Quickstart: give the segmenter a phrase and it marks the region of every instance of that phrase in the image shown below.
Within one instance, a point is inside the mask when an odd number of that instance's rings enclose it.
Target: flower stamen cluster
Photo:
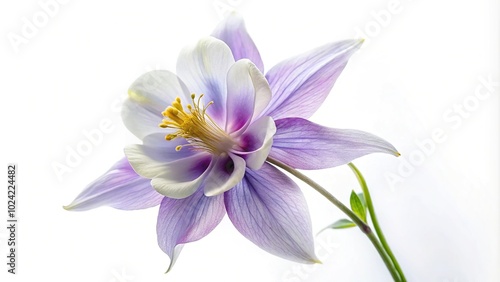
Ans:
[[[215,102],[211,101],[205,106],[201,101],[204,95],[202,93],[196,100],[196,95],[191,93],[192,105],[188,104],[185,109],[179,96],[162,112],[164,118],[159,125],[162,128],[167,128],[178,129],[174,133],[170,133],[165,136],[165,140],[169,141],[179,137],[185,138],[190,143],[185,145],[180,145],[176,147],[177,152],[186,146],[192,146],[194,149],[206,151],[215,155],[219,155],[228,151],[235,143],[229,135],[215,123],[213,119],[206,112],[209,106]]]

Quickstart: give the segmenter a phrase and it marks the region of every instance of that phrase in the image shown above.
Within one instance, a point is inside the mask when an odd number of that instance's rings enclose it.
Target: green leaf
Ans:
[[[361,193],[359,193],[357,194],[361,201],[365,209],[365,213],[366,213],[367,207],[366,200],[364,195],[362,191]]]
[[[366,205],[365,193],[364,195],[362,191],[361,193],[358,193],[358,196],[361,201],[361,204],[362,202],[364,209],[365,207],[365,214],[368,215],[368,205]]]
[[[328,226],[328,228],[337,229],[342,229],[347,228],[354,227],[357,225],[351,221],[347,219],[341,219]]]
[[[354,227],[357,225],[351,221],[347,219],[341,219],[337,221],[321,230],[318,234],[328,229],[344,229]]]
[[[352,192],[350,198],[350,203],[352,211],[362,220],[365,222],[366,222],[366,207],[363,203],[359,196],[353,191]]]

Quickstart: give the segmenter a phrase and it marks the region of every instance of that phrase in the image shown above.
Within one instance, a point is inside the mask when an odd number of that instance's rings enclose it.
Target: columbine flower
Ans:
[[[157,226],[158,241],[161,249],[171,257],[170,270],[183,244],[201,239],[213,230],[227,213],[236,228],[247,238],[266,251],[284,258],[305,263],[318,262],[314,250],[310,218],[305,200],[297,184],[265,160],[270,157],[298,169],[320,169],[344,164],[365,154],[377,152],[397,154],[392,145],[374,135],[361,131],[326,128],[306,120],[323,102],[349,58],[360,46],[361,40],[349,40],[328,44],[282,62],[263,75],[264,67],[257,48],[246,31],[242,19],[233,14],[220,24],[211,36],[199,41],[195,46],[184,49],[178,58],[177,75],[167,71],[153,71],[145,74],[135,81],[130,88],[128,100],[124,103],[122,115],[125,124],[131,132],[143,141],[143,145],[132,145],[125,149],[126,159],[122,159],[106,173],[89,186],[66,208],[72,210],[85,210],[99,206],[106,205],[121,209],[135,209],[146,208],[160,204]]]

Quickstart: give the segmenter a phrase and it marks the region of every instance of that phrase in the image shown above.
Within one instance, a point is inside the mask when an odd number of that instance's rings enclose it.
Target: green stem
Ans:
[[[369,211],[372,222],[379,239],[389,257],[390,257],[402,280],[402,281],[406,281],[404,274],[398,262],[389,246],[385,237],[380,227],[371,198],[366,182],[364,178],[361,173],[353,163],[349,163],[348,165],[355,174],[362,189],[365,199],[367,207]]]
[[[378,239],[369,226],[364,222],[353,212],[346,206],[325,189],[317,183],[305,175],[291,167],[277,160],[268,157],[267,160],[268,162],[277,166],[283,169],[296,177],[313,188],[327,199],[337,207],[351,219],[369,239],[372,243],[381,257],[395,282],[398,281],[404,282],[400,277],[400,276],[391,259],[388,255]]]

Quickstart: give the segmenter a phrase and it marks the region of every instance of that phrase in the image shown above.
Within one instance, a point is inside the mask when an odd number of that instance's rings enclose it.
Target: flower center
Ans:
[[[169,141],[179,137],[185,138],[190,143],[185,145],[180,145],[176,147],[177,152],[186,146],[191,146],[196,149],[207,151],[213,154],[221,154],[228,151],[235,143],[229,135],[224,130],[220,128],[206,112],[208,108],[214,102],[212,101],[205,105],[201,104],[201,100],[204,95],[202,94],[196,99],[196,94],[191,94],[192,104],[188,104],[185,109],[181,102],[181,100],[178,96],[162,113],[164,118],[159,126],[163,128],[170,128],[178,130],[173,133],[165,135],[165,139]]]

